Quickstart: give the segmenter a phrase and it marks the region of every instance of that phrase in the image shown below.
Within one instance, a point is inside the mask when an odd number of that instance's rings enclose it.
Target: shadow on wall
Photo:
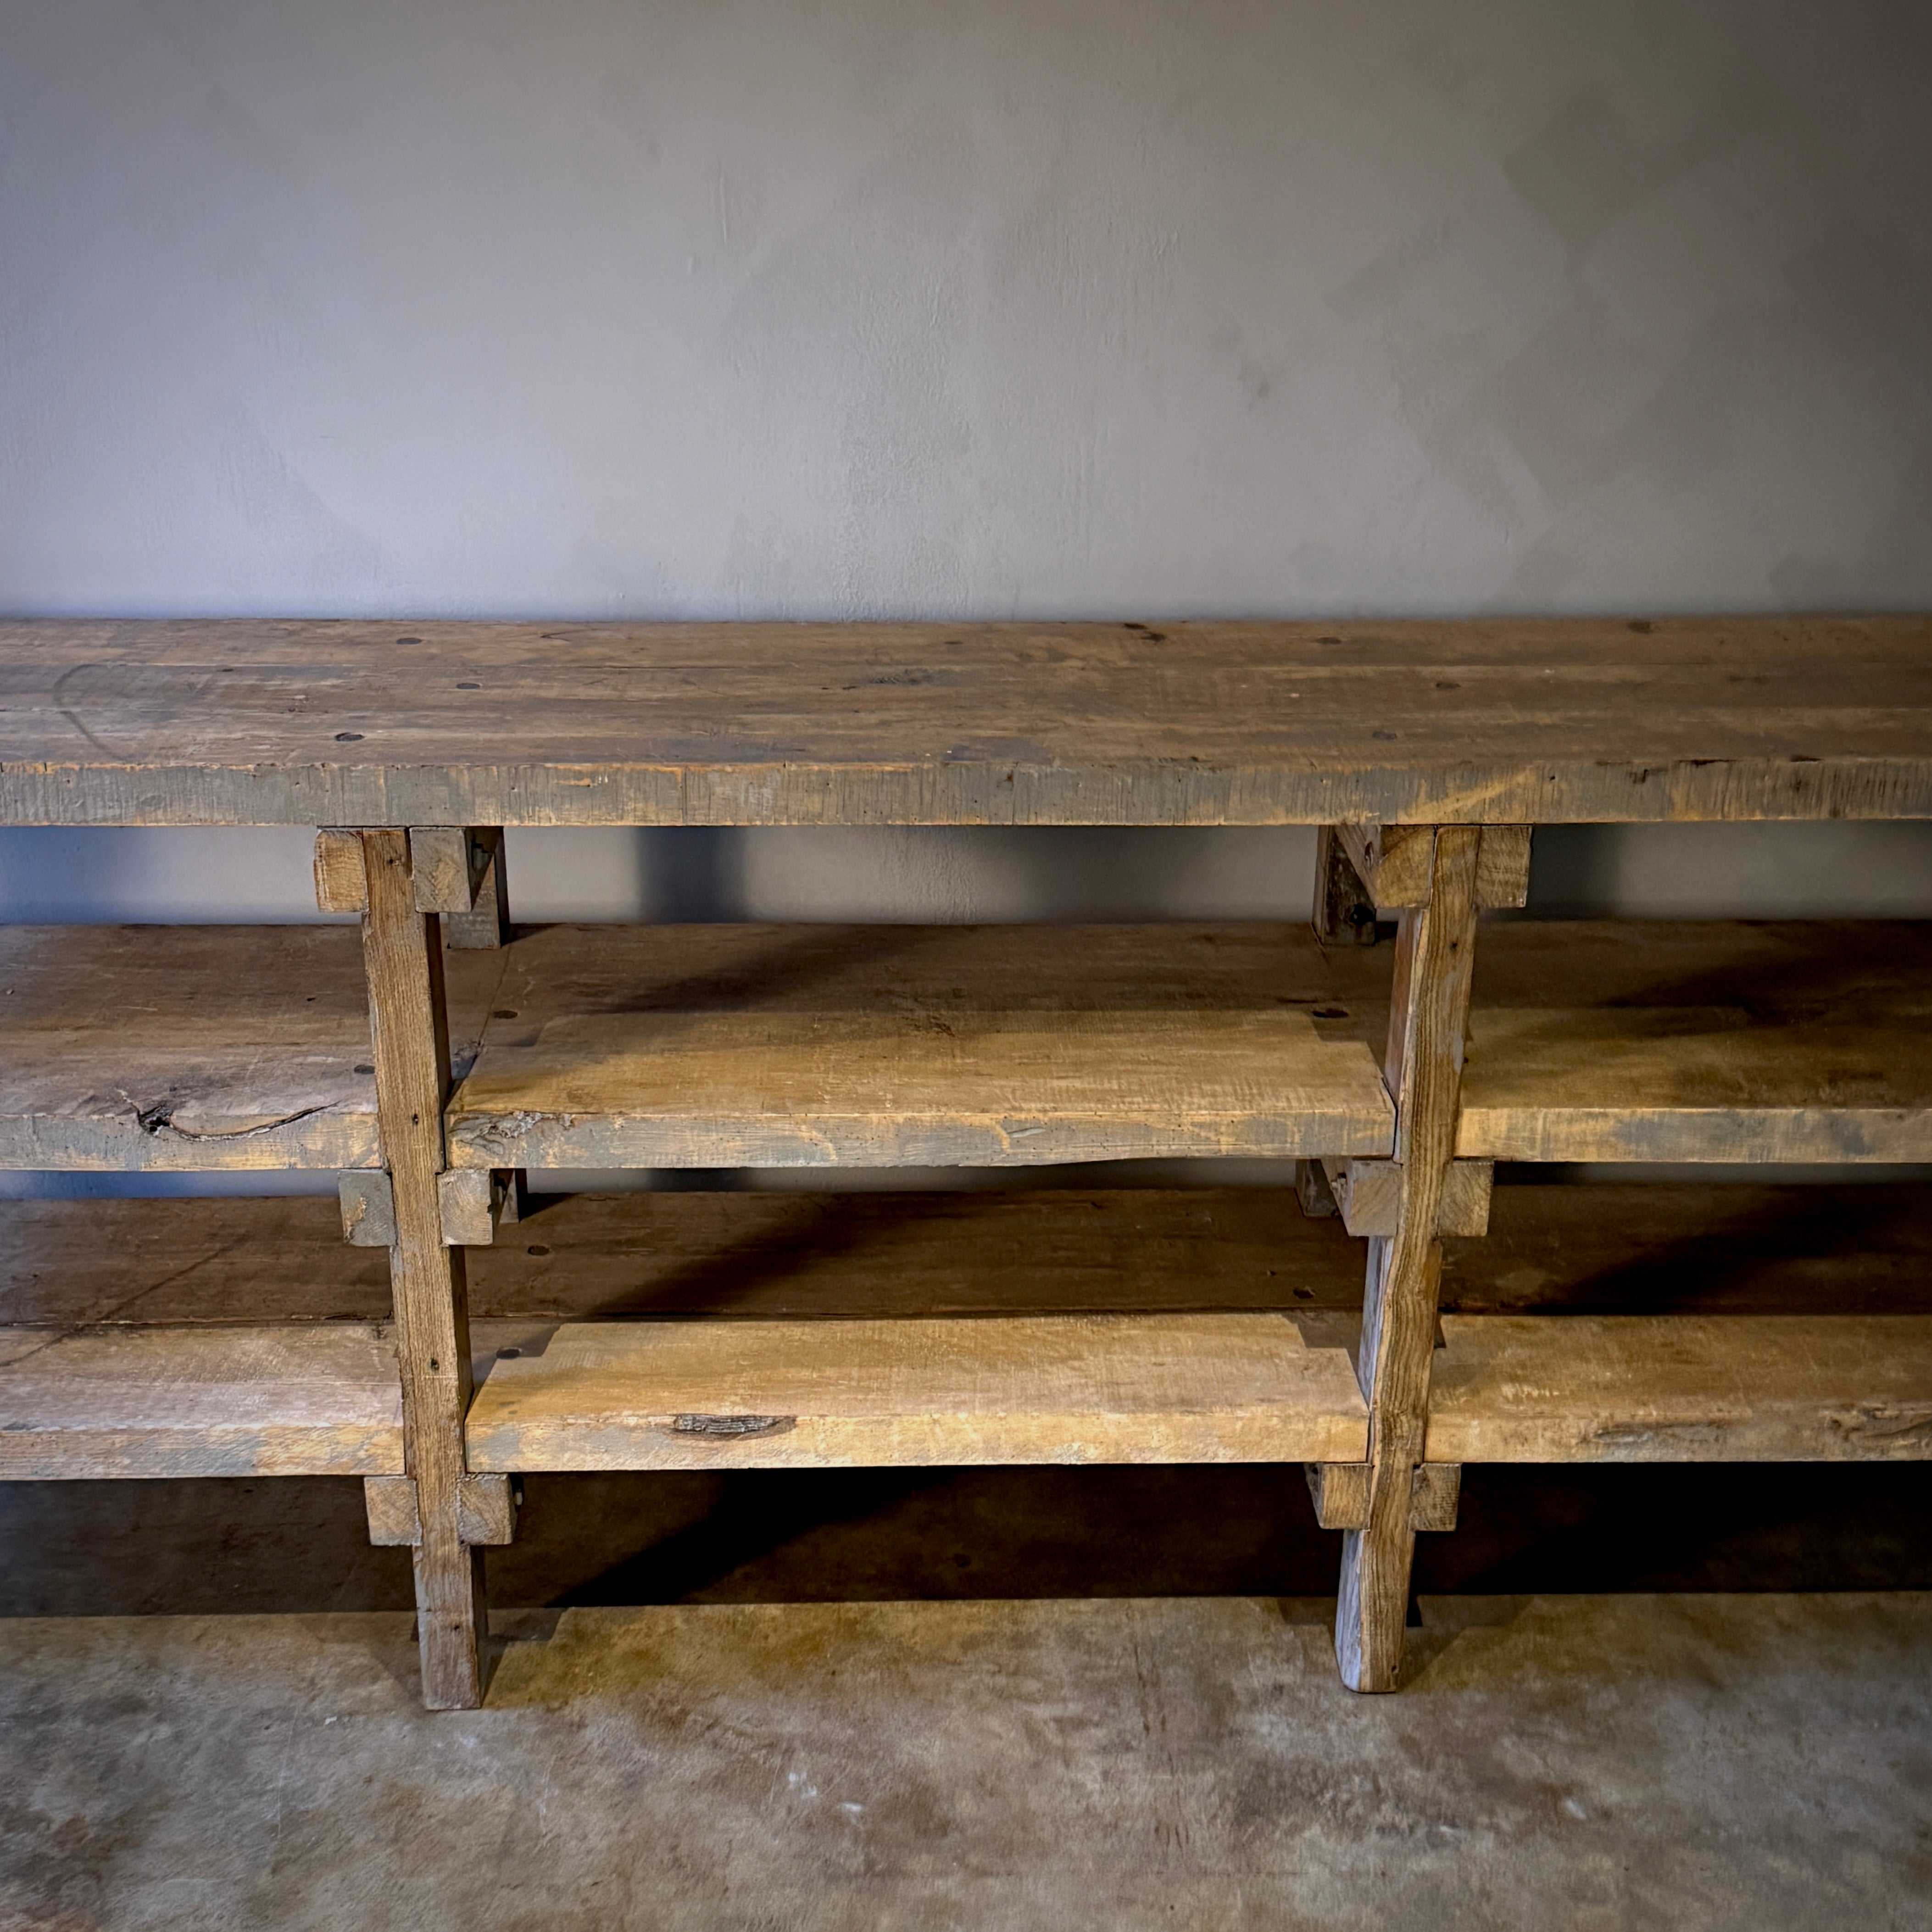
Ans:
[[[508,836],[512,911],[519,920],[704,922],[744,920],[1096,922],[1306,916],[1312,889],[1313,835],[1307,828],[886,827],[858,830],[802,828],[518,829]],[[1932,916],[1932,820],[1904,823],[1550,826],[1535,836],[1530,916],[1913,917]],[[0,922],[299,922],[314,920],[309,832],[298,827],[176,830],[0,829]]]

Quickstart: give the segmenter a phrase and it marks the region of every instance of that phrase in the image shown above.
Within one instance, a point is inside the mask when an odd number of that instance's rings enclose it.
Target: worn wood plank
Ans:
[[[1932,1459],[1932,1316],[1444,1316],[1426,1438],[1430,1459],[1458,1462],[1895,1460]]]
[[[337,927],[0,927],[0,1168],[124,1171],[367,1168],[380,1160],[366,993],[356,932]],[[491,956],[466,960],[452,975],[461,1059],[470,1058],[498,968]]]
[[[470,1458],[477,1468],[497,1470],[778,1468],[993,1463],[1359,1460],[1366,1442],[1366,1412],[1345,1352],[1307,1347],[1291,1320],[1268,1314],[796,1323],[579,1324],[559,1328],[491,1366],[470,1415]]]
[[[1910,1162],[1932,1160],[1932,927],[1922,922],[1673,923],[1668,922],[1499,924],[1486,937],[1471,1033],[1458,1153],[1519,1161]]]
[[[1464,1314],[1568,1311],[1580,1313],[1932,1314],[1932,1189],[1907,1184],[1768,1186],[1635,1184],[1498,1186],[1486,1240],[1448,1241],[1442,1288],[1442,1309]]]
[[[1396,1160],[1401,1178],[1393,1234],[1371,1238],[1358,1365],[1371,1415],[1368,1503],[1364,1526],[1346,1532],[1336,1626],[1338,1661],[1345,1683],[1360,1691],[1393,1690],[1401,1661],[1414,1534],[1412,1506],[1415,1468],[1423,1462],[1442,1250],[1438,1235],[1444,1184],[1452,1162],[1477,926],[1476,885],[1481,832],[1475,828],[1445,827],[1435,834],[1427,902],[1402,914],[1384,1070],[1397,1103]]]
[[[528,1218],[466,1258],[470,1304],[476,1316],[566,1318],[667,1316],[739,1318],[1349,1309],[1361,1298],[1360,1251],[1336,1222],[1309,1226],[1287,1189],[1029,1190],[857,1193],[689,1192],[536,1198]],[[0,1202],[0,1324],[382,1319],[390,1311],[386,1255],[345,1245],[333,1199]]]
[[[442,1114],[450,1072],[442,949],[434,916],[417,910],[406,832],[389,829],[363,834],[368,900],[362,930],[383,1158],[392,1181],[395,1238],[389,1258],[404,1420],[406,1472],[416,1484],[420,1534],[412,1551],[424,1700],[432,1708],[472,1708],[481,1702],[484,1681],[483,1581],[481,1555],[463,1540],[459,1519],[464,1462],[463,1420],[472,1394],[472,1365],[462,1250],[444,1244],[438,1183],[445,1166]]]
[[[693,1192],[537,1198],[531,1217],[466,1258],[473,1316],[540,1320],[688,1316],[718,1319],[988,1314],[1357,1310],[1362,1298],[1362,1251],[1335,1220],[1306,1221],[1288,1189],[1029,1189],[872,1193]],[[1837,1186],[1503,1185],[1496,1188],[1487,1239],[1447,1240],[1440,1304],[1445,1312],[1932,1313],[1932,1187],[1894,1184]],[[323,1198],[0,1202],[0,1326],[386,1320],[390,1310],[386,1252],[345,1245],[335,1201]]]
[[[354,933],[334,928],[0,928],[0,1166],[14,1168],[124,1169],[368,1166],[378,1158],[366,1007]]]
[[[0,822],[18,824],[288,824],[334,826],[801,823],[1409,824],[1897,817],[1932,815],[1932,620],[1918,616],[1286,623],[603,626],[350,622],[40,621],[0,626]]]
[[[394,1474],[403,1468],[402,1418],[393,1345],[385,1328],[368,1324],[314,1324],[306,1327],[147,1328],[70,1332],[14,1326],[0,1330],[0,1480]]]
[[[740,926],[545,928],[513,940],[479,1057],[450,1104],[449,1157],[457,1167],[1012,1165],[1180,1156],[1388,1153],[1392,1138],[1389,1101],[1352,1014],[1375,964],[1323,952],[1304,928],[890,928]]]

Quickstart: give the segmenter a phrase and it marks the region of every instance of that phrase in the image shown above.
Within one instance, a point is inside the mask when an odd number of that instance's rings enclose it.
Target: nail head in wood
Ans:
[[[356,1170],[341,1172],[338,1177],[338,1194],[344,1238],[352,1245],[385,1248],[393,1246],[396,1237],[393,1190],[389,1174],[383,1170]]]
[[[1374,945],[1378,938],[1376,906],[1349,857],[1340,827],[1324,825],[1318,834],[1315,898],[1312,922],[1317,938],[1325,946],[1342,944]]]
[[[368,896],[363,848],[359,834],[353,830],[323,829],[316,833],[314,868],[317,908],[324,913],[360,914],[367,910]]]

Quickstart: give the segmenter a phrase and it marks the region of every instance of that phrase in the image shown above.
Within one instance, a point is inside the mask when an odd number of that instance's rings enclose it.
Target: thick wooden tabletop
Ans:
[[[1361,623],[648,626],[332,622],[32,622],[0,625],[0,823],[18,824],[637,824],[1513,823],[1932,816],[1932,618],[1906,617]]]

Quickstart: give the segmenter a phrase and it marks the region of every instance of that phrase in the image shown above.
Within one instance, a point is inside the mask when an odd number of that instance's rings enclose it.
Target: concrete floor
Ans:
[[[430,1717],[417,1709],[406,1614],[19,1618],[0,1622],[0,1925],[77,1931],[124,1928],[1915,1928],[1932,1924],[1932,1594],[1424,1599],[1414,1681],[1400,1696],[1354,1699],[1336,1684],[1323,1601],[1219,1598],[686,1606],[518,1613],[487,1711]]]

